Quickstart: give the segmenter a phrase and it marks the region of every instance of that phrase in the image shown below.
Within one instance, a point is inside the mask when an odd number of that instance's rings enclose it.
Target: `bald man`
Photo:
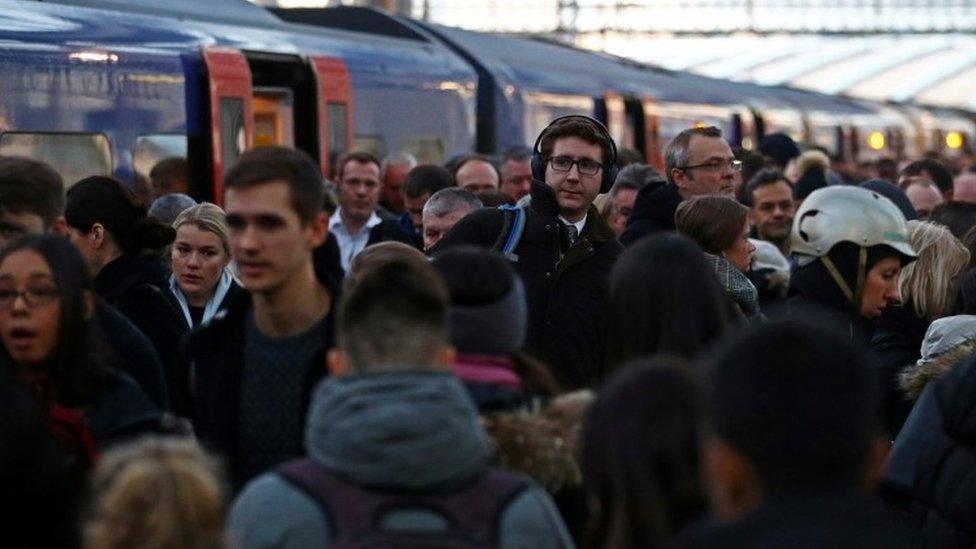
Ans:
[[[457,186],[476,194],[488,193],[498,191],[499,187],[499,175],[496,169],[487,159],[477,156],[473,156],[460,163],[456,171],[455,178]]]
[[[942,194],[932,181],[925,179],[915,179],[905,190],[910,202],[917,212],[920,219],[928,219],[935,207],[944,202]]]

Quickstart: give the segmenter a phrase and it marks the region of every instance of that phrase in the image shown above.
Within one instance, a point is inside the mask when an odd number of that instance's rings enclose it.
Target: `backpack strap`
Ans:
[[[358,486],[338,476],[310,458],[302,458],[285,463],[276,469],[276,473],[314,499],[328,519],[332,540],[357,540],[382,531],[382,520],[387,515],[400,509],[425,509],[446,518],[452,532],[462,533],[487,546],[497,546],[502,514],[514,498],[529,486],[528,482],[517,474],[491,468],[466,485],[454,491],[440,493],[396,491]]]
[[[500,252],[508,259],[513,262],[517,262],[519,258],[514,252],[520,241],[525,227],[526,214],[524,206],[518,205],[513,206],[509,205],[502,205],[497,208],[503,211],[504,215],[502,229],[497,240],[492,249]]]

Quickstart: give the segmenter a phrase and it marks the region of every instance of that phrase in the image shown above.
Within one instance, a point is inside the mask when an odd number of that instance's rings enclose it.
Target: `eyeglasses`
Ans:
[[[733,159],[731,160],[716,160],[709,162],[690,166],[678,167],[682,170],[688,170],[698,168],[702,168],[713,173],[718,173],[726,171],[730,171],[734,173],[741,172],[742,168],[742,162],[738,160]]]
[[[602,167],[602,164],[589,158],[581,158],[577,160],[567,156],[557,156],[548,158],[554,171],[561,172],[567,172],[571,170],[574,164],[576,165],[580,174],[585,175],[596,175]]]
[[[0,310],[11,310],[18,297],[22,297],[29,308],[46,305],[52,302],[60,296],[60,291],[57,287],[51,286],[38,286],[36,287],[30,287],[24,290],[0,289]]]

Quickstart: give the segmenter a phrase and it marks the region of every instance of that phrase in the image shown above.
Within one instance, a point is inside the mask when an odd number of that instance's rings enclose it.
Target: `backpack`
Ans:
[[[528,486],[527,482],[515,474],[499,470],[490,469],[466,485],[452,492],[432,493],[397,491],[359,486],[338,476],[310,458],[302,458],[282,464],[275,470],[279,475],[311,497],[318,503],[328,520],[330,531],[330,547],[348,549],[365,547],[388,548],[479,548],[498,547],[502,512],[512,500]],[[440,515],[448,526],[442,530],[394,530],[383,527],[383,519],[394,511],[416,509]]]
[[[513,262],[517,262],[519,258],[514,252],[519,243],[525,227],[525,222],[526,216],[525,207],[521,205],[502,205],[497,208],[503,212],[503,225],[498,238],[491,249],[500,252],[508,259]]]

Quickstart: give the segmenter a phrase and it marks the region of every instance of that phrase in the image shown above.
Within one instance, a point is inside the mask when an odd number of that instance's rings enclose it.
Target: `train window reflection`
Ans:
[[[347,104],[341,103],[329,102],[327,106],[328,134],[328,145],[330,157],[333,155],[338,155],[346,152],[346,140],[348,129],[346,117],[347,117]]]
[[[187,156],[187,140],[185,135],[157,134],[159,135],[146,135],[137,137],[133,153],[133,168],[136,174],[148,180],[150,171],[159,161],[167,158]]]
[[[238,98],[220,98],[219,103],[220,131],[220,157],[225,170],[240,156],[246,146],[244,111],[243,99]]]
[[[444,146],[443,142],[439,137],[433,136],[410,136],[401,140],[399,150],[407,152],[413,155],[420,164],[442,164],[444,160]]]
[[[32,158],[49,164],[61,175],[68,187],[83,178],[94,175],[112,175],[112,158],[108,139],[103,135],[97,134],[28,133],[24,132],[6,132],[0,136],[0,156],[22,156]]]

